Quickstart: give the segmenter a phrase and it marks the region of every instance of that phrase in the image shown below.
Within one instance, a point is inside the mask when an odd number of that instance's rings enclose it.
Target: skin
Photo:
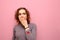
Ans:
[[[27,19],[27,15],[25,10],[24,9],[20,9],[22,10],[19,10],[19,17],[18,15],[19,20],[24,26],[26,29],[28,26]]]

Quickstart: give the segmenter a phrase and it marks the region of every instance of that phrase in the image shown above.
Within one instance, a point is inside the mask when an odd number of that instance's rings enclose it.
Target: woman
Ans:
[[[26,8],[20,7],[22,8],[18,8],[15,15],[15,18],[18,24],[16,25],[15,26],[13,30],[13,40],[36,40],[36,30],[37,32],[36,24],[32,23],[30,23],[30,16],[29,12]]]

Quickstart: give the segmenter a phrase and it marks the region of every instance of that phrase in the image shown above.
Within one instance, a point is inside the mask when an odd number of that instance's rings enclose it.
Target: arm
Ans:
[[[13,36],[12,40],[18,40],[18,37],[16,37],[16,25],[13,29]]]
[[[37,31],[36,25],[32,25],[32,32],[29,27],[29,30],[26,31],[25,29],[25,31],[27,40],[36,40],[36,34],[37,36],[36,32],[37,34],[36,30]]]
[[[16,40],[15,32],[16,32],[14,27],[13,32],[13,36],[12,40]]]

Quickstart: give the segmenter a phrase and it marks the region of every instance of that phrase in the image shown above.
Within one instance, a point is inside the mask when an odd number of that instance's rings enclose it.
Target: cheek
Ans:
[[[18,16],[18,18],[21,18],[21,16]]]
[[[27,18],[27,15],[24,16]]]
[[[24,18],[27,19],[27,16],[25,14]]]

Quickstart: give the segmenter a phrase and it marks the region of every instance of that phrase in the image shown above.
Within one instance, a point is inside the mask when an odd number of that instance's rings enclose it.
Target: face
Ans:
[[[26,20],[27,19],[27,15],[25,10],[24,9],[20,9],[22,10],[19,10],[19,15],[18,13],[19,16],[18,17],[20,21]]]

